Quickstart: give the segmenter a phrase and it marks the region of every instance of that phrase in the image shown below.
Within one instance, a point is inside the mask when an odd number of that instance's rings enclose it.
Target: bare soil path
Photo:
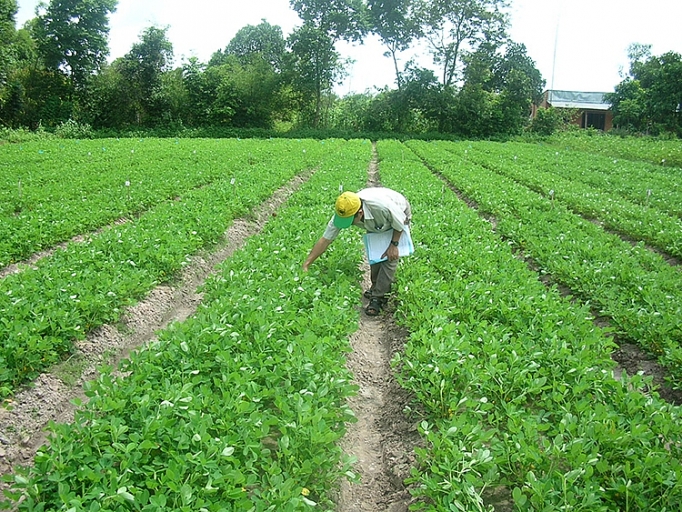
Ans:
[[[342,444],[346,453],[358,459],[355,468],[360,477],[360,483],[342,482],[337,504],[337,512],[355,512],[370,511],[406,512],[412,500],[404,481],[410,474],[410,468],[415,463],[414,447],[421,441],[416,426],[418,421],[417,417],[409,414],[410,396],[397,383],[390,362],[396,352],[401,351],[406,339],[406,332],[394,323],[390,305],[379,317],[369,317],[362,312],[358,329],[351,338],[352,351],[348,357],[348,365],[355,377],[355,382],[359,387],[359,393],[350,400],[351,409],[355,412],[358,422],[350,425]],[[376,152],[369,169],[369,186],[377,186],[379,182]],[[370,287],[369,266],[366,262],[362,268],[364,275],[364,290]]]
[[[363,312],[359,329],[351,338],[353,351],[349,354],[348,364],[355,376],[355,381],[359,386],[359,394],[350,400],[350,405],[357,417],[357,423],[350,424],[342,445],[347,454],[357,459],[355,470],[360,476],[360,483],[342,482],[337,505],[337,512],[385,511],[390,512],[406,512],[412,500],[409,490],[404,483],[415,461],[414,450],[420,439],[416,426],[418,419],[409,415],[410,396],[396,383],[390,363],[393,354],[402,348],[406,334],[393,323],[388,311],[377,317],[368,317]]]

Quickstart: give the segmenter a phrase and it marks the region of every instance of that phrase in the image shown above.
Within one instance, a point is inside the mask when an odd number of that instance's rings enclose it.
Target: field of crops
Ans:
[[[245,216],[297,175],[307,177],[264,228],[224,263],[202,288],[203,300],[195,315],[160,332],[153,343],[132,353],[116,374],[111,368],[85,387],[88,399],[71,424],[52,424],[50,443],[39,451],[30,468],[17,468],[6,506],[28,511],[273,511],[334,510],[333,497],[341,479],[356,478],[338,443],[355,417],[346,400],[357,391],[345,360],[360,315],[362,242],[350,229],[306,274],[300,266],[328,220],[339,188],[356,190],[365,186],[373,144],[364,140],[109,140],[101,141],[52,141],[0,146],[0,269],[18,263],[17,270],[0,279],[0,396],[8,399],[74,351],[74,344],[100,326],[118,321],[123,311],[161,283],[172,283],[197,251],[212,249],[235,219]],[[409,333],[393,364],[397,381],[413,394],[423,445],[409,481],[417,510],[444,511],[500,510],[675,511],[682,502],[682,426],[678,406],[665,402],[641,374],[614,378],[614,340],[637,344],[665,368],[671,388],[682,389],[682,201],[682,169],[562,148],[518,143],[379,141],[376,145],[381,183],[404,193],[413,204],[415,255],[402,260],[394,295],[394,317]],[[30,265],[20,262],[59,243],[65,246]],[[596,315],[611,327],[597,327]]]

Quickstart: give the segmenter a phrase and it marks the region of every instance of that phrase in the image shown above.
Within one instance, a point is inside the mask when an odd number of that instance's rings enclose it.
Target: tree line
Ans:
[[[109,15],[116,10],[117,0],[51,0],[36,7],[35,18],[16,28],[17,0],[0,0],[0,125],[12,128],[55,128],[68,122],[102,131],[168,128],[252,128],[269,130],[282,127],[397,133],[442,133],[462,137],[484,137],[520,134],[529,124],[532,103],[540,100],[545,82],[523,45],[509,39],[509,0],[289,0],[302,22],[285,38],[280,27],[266,22],[241,28],[224,48],[217,49],[206,63],[192,57],[175,66],[172,42],[167,37],[168,27],[148,26],[124,56],[108,62]],[[336,49],[340,41],[361,42],[371,35],[378,36],[394,66],[394,86],[341,97],[334,94],[334,85],[343,80],[348,64]],[[435,71],[408,61],[401,66],[401,56],[418,45],[428,47]],[[618,97],[613,98],[621,119],[635,127],[633,110]]]
[[[167,37],[167,27],[148,26],[126,55],[108,63],[109,15],[116,10],[117,0],[54,0],[38,5],[36,16],[19,29],[16,25],[17,0],[0,0],[0,123],[7,127],[54,127],[71,120],[99,130],[168,127],[223,127],[271,129],[276,126],[391,132],[440,132],[466,136],[518,133],[528,122],[532,102],[539,98],[545,83],[523,45],[512,42],[507,33],[509,20],[507,0],[290,0],[290,5],[302,21],[286,39],[280,27],[266,22],[241,28],[223,49],[217,49],[207,63],[192,57],[174,67],[173,46]],[[341,98],[334,94],[333,87],[343,79],[347,64],[336,48],[340,41],[361,42],[372,33],[379,37],[394,65],[396,86]],[[401,66],[401,54],[420,43],[427,44],[437,72],[417,66],[412,60]]]
[[[667,52],[659,56],[652,56],[651,45],[633,44],[628,49],[630,67],[623,80],[615,88],[614,92],[607,94],[606,99],[612,106],[614,114],[614,124],[625,131],[655,135],[670,134],[682,137],[682,56],[674,52]]]

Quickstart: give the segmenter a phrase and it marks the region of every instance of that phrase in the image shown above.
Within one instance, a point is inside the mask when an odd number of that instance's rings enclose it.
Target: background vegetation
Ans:
[[[466,137],[521,133],[529,117],[532,102],[538,99],[545,83],[523,46],[508,38],[507,0],[331,0],[291,0],[291,5],[301,18],[301,24],[285,39],[280,27],[266,22],[241,28],[225,48],[217,49],[207,63],[192,57],[176,65],[166,28],[153,26],[146,28],[127,54],[108,63],[108,15],[116,9],[116,0],[52,0],[39,6],[35,17],[20,28],[15,28],[16,0],[0,0],[0,36],[3,42],[0,57],[0,125],[12,129],[82,131],[84,126],[101,134],[155,130],[217,136],[244,129],[264,130],[315,129],[363,132],[440,133]],[[395,65],[395,88],[337,98],[332,87],[344,77],[346,63],[335,48],[340,41],[361,41],[370,34],[379,35]],[[426,40],[440,75],[409,62],[403,70],[398,68],[398,55],[412,45]]]
[[[528,131],[547,136],[568,123],[558,112],[543,112],[531,123],[531,104],[539,102],[545,82],[523,45],[509,38],[509,0],[289,0],[302,22],[286,39],[280,27],[266,22],[241,28],[225,48],[217,49],[207,63],[193,57],[176,64],[166,27],[148,26],[126,55],[109,62],[109,15],[116,10],[117,0],[50,0],[39,5],[34,18],[16,28],[17,0],[0,0],[0,127],[14,129],[43,130],[76,137],[147,134],[220,137],[262,133],[323,130],[326,137],[338,134],[408,134],[443,138],[483,138],[515,136]],[[650,46],[632,45],[630,73],[609,97],[614,106],[616,127],[626,131],[679,135],[682,98],[682,58],[671,52],[657,58],[650,55]],[[395,67],[395,87],[338,97],[333,86],[344,77],[347,63],[335,48],[340,41],[360,42],[371,33],[379,37]],[[399,55],[415,45],[426,43],[437,72],[409,62],[400,70]]]

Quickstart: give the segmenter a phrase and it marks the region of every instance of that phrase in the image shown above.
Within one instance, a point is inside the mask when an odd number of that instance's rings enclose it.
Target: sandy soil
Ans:
[[[396,382],[389,362],[394,354],[402,349],[407,334],[392,321],[390,305],[379,317],[369,317],[363,313],[360,322],[360,329],[350,338],[353,350],[348,359],[349,368],[354,372],[356,382],[359,386],[359,394],[350,400],[350,405],[358,419],[357,423],[351,424],[342,444],[346,453],[358,459],[355,470],[360,475],[360,484],[343,481],[337,502],[338,512],[384,511],[393,512],[405,512],[412,501],[411,495],[403,482],[410,474],[410,468],[415,463],[414,448],[421,441],[417,429],[418,418],[408,412],[412,399]]]

